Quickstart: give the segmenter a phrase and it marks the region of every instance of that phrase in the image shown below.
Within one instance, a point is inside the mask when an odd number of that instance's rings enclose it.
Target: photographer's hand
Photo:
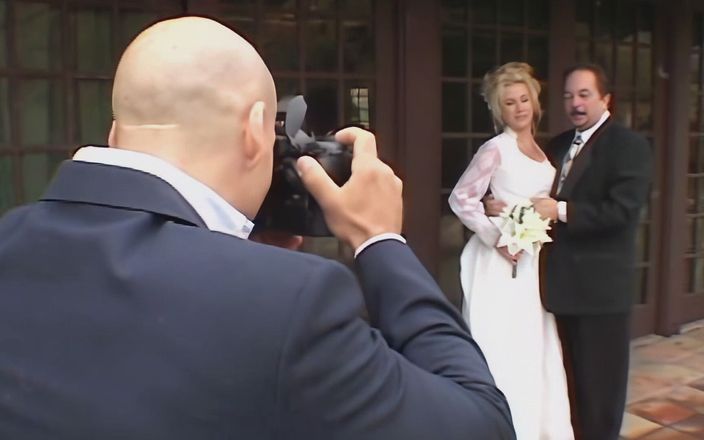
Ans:
[[[390,167],[378,159],[374,134],[359,128],[351,127],[339,131],[335,137],[338,142],[347,145],[353,145],[352,173],[350,178],[342,187],[338,187],[326,173],[318,162],[311,157],[305,156],[299,158],[297,163],[298,171],[305,186],[321,207],[330,230],[340,239],[355,249],[370,238],[385,233],[400,234],[402,226],[402,182],[393,172]]]

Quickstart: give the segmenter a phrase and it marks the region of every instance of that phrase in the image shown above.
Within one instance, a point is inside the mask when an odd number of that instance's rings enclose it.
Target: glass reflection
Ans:
[[[467,131],[467,85],[463,82],[456,83],[444,82],[442,86],[442,126],[444,132],[463,132]]]
[[[444,139],[442,143],[442,167],[441,180],[443,189],[449,191],[453,188],[468,165],[469,164],[468,153],[468,144],[466,139]]]
[[[0,215],[15,205],[15,199],[13,189],[14,189],[13,158],[9,156],[0,156]]]
[[[103,80],[83,80],[78,83],[79,125],[79,143],[105,144],[106,142],[112,118],[111,103],[111,82]]]
[[[118,51],[118,54],[122,52],[135,36],[158,19],[156,13],[145,11],[123,10],[119,13],[120,27],[120,38],[121,46]]]
[[[345,72],[352,73],[371,74],[374,70],[374,65],[375,61],[374,56],[374,42],[372,29],[371,25],[365,23],[351,22],[346,22],[342,24],[343,40],[343,63]]]
[[[467,15],[468,6],[468,2],[465,0],[442,0],[442,16],[444,22],[448,22],[465,23]]]
[[[476,31],[472,37],[472,76],[476,78],[480,78],[491,69],[496,66],[496,40],[494,34],[487,32],[482,32]]]
[[[76,26],[75,39],[77,70],[81,72],[88,72],[109,73],[112,69],[113,65],[112,44],[111,46],[112,34],[111,11],[108,9],[97,9],[93,10],[88,10],[74,11],[73,16]]]
[[[314,20],[306,23],[305,28],[306,66],[306,70],[311,71],[323,71],[329,72],[337,70],[337,38],[335,28],[335,22],[332,20]]]
[[[22,156],[21,160],[23,193],[24,198],[24,202],[37,200],[43,193],[51,177],[60,163],[64,160],[68,158],[68,155],[63,153],[52,153],[50,154],[29,154]]]
[[[523,0],[500,0],[499,19],[499,23],[503,25],[516,26],[523,25],[524,21],[524,4]],[[530,6],[534,8],[534,5]]]
[[[524,60],[523,49],[523,38],[521,34],[503,33],[501,37],[500,56],[500,64],[501,64],[513,61],[520,61]]]
[[[22,80],[20,84],[20,131],[23,145],[43,145],[60,143],[64,141],[64,132],[62,88],[59,81],[51,80]]]
[[[467,75],[467,67],[468,49],[467,32],[466,28],[445,26],[442,31],[442,74],[445,76],[458,76],[463,77]]]
[[[259,40],[262,56],[267,62],[268,66],[273,70],[297,70],[299,66],[299,57],[297,33],[297,26],[295,21],[266,21],[261,24],[260,41]]]
[[[61,29],[59,5],[35,2],[31,3],[17,3],[15,5],[15,31],[18,57],[20,65],[25,68],[43,70],[54,70],[60,66],[63,58],[61,50]]]
[[[497,1],[493,0],[475,0],[471,2],[472,10],[472,20],[474,24],[495,25],[497,20]]]
[[[10,113],[9,109],[8,88],[8,78],[0,78],[0,151],[3,146],[9,143],[10,139],[10,121],[9,117]]]
[[[0,0],[0,67],[5,67],[7,64],[7,42],[6,37],[8,28],[7,23],[7,4],[6,0]]]
[[[345,88],[347,95],[347,99],[345,99],[345,124],[359,125],[367,129],[371,128],[372,97],[371,88],[369,83],[359,82],[347,82]]]
[[[616,68],[616,85],[626,85],[630,86],[634,81],[633,75],[634,71],[633,66],[633,45],[617,45]]]
[[[373,0],[338,0],[338,6],[340,11],[343,16],[368,16],[372,15],[373,11]]]
[[[477,93],[472,93],[472,100],[471,98],[472,106],[472,132],[485,133],[489,134],[494,132],[493,124],[490,111],[488,108],[487,104],[481,96]]]
[[[306,90],[305,97],[308,107],[306,117],[306,124],[309,130],[315,134],[322,135],[330,132],[340,126],[337,92],[337,82],[334,80],[308,80]]]

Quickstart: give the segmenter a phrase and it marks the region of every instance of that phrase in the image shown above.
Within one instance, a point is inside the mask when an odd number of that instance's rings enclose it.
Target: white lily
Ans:
[[[505,220],[501,230],[501,234],[498,242],[497,247],[507,246],[509,253],[515,255],[521,251],[524,251],[530,255],[535,255],[543,243],[552,241],[546,231],[550,229],[549,220],[541,218],[539,214],[534,210],[531,204],[523,203],[509,208],[505,208],[501,215]]]

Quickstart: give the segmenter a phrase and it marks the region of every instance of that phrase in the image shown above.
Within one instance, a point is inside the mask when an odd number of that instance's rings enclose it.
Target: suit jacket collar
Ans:
[[[556,176],[551,191],[552,196],[560,200],[564,200],[568,198],[573,188],[589,165],[593,148],[600,137],[611,124],[612,120],[610,116],[591,136],[587,142],[582,148],[578,155],[574,158],[571,169],[565,179],[560,192],[556,192],[559,179],[564,163],[564,157],[571,145],[571,141],[574,137],[575,130],[571,131],[570,143],[564,144],[559,146],[559,151],[556,156],[557,164]]]
[[[65,161],[59,168],[56,175],[41,200],[81,203],[148,212],[167,217],[182,223],[203,227],[207,226],[183,197],[172,187],[160,178],[143,172],[116,166],[74,161]]]

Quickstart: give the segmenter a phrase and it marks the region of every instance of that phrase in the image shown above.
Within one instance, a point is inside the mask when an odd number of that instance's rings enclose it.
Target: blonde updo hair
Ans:
[[[506,87],[516,84],[523,84],[527,87],[533,109],[533,117],[532,130],[534,134],[542,116],[542,112],[539,97],[541,87],[539,83],[533,75],[533,69],[529,64],[521,62],[509,62],[486,74],[483,79],[481,93],[491,112],[495,131],[498,133],[502,131],[506,125],[501,116],[501,108],[500,101]]]

